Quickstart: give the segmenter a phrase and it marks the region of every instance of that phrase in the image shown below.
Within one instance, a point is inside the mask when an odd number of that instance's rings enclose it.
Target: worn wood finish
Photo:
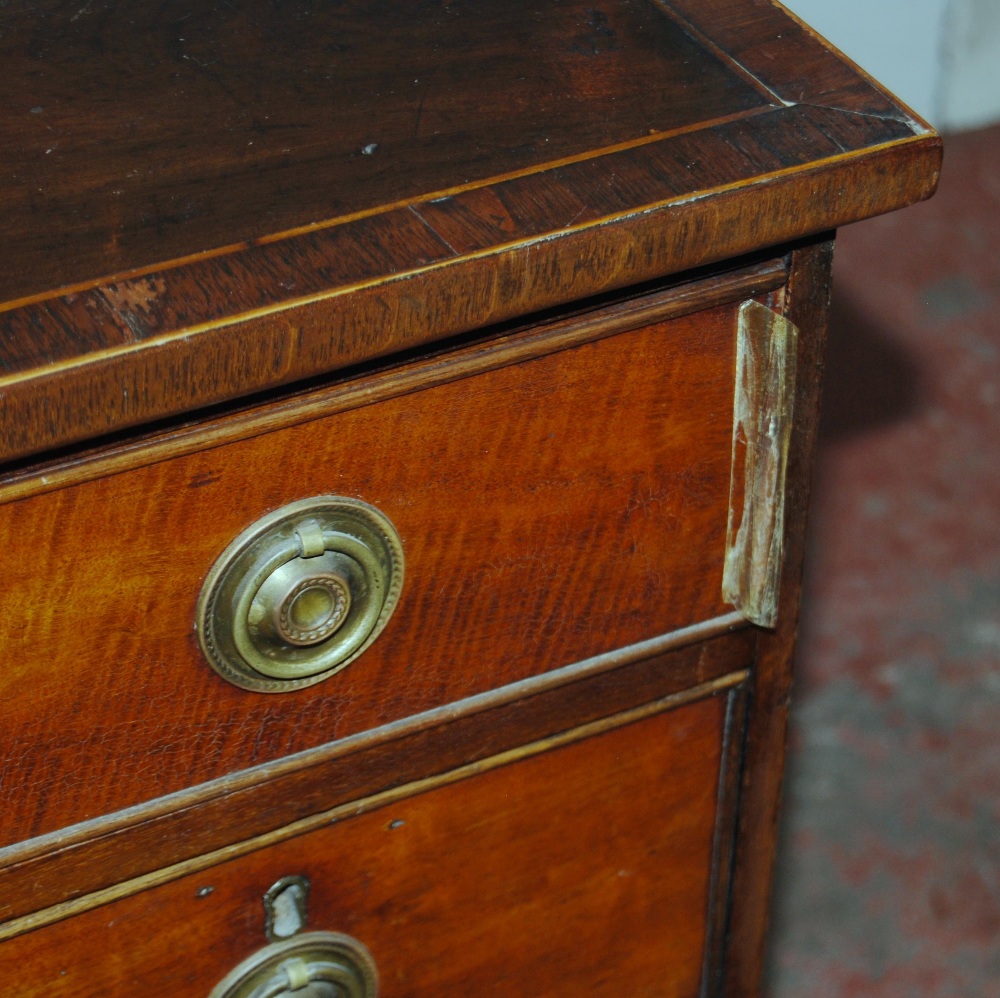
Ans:
[[[725,612],[721,584],[729,494],[735,306],[723,306],[442,386],[9,504],[0,522],[8,585],[18,598],[18,613],[0,617],[0,643],[14,651],[0,681],[5,713],[1,816],[5,845],[331,740]],[[408,574],[399,607],[383,634],[357,663],[316,687],[275,697],[230,687],[205,664],[192,628],[202,580],[227,544],[259,516],[298,498],[329,493],[358,497],[377,506],[394,522],[403,540]]]
[[[263,943],[261,894],[283,874],[304,874],[310,878],[310,927],[346,931],[366,942],[381,971],[384,995],[540,994],[550,996],[649,994],[686,998],[697,993],[705,941],[726,697],[715,697],[423,794],[252,854],[6,943],[6,955],[24,983],[20,996],[129,996],[144,992],[168,998],[207,993],[217,979]]]
[[[93,306],[73,295],[71,320],[60,314],[61,304],[46,302],[3,315],[10,373],[0,378],[8,426],[0,457],[12,458],[344,367],[491,323],[752,251],[760,246],[758,232],[768,231],[777,243],[859,218],[886,212],[912,199],[914,185],[925,182],[938,157],[936,149],[912,141],[902,150],[889,144],[866,159],[841,153],[836,142],[829,154],[839,167],[832,174],[806,165],[815,152],[797,150],[764,179],[742,153],[753,137],[738,135],[671,151],[666,168],[687,170],[687,162],[727,155],[736,168],[696,193],[679,183],[663,189],[662,166],[654,164],[639,176],[604,159],[594,162],[600,176],[584,185],[596,191],[649,187],[653,202],[616,220],[602,212],[590,226],[578,224],[554,240],[551,230],[455,259],[447,249],[436,266],[429,258],[383,279],[375,275],[308,296],[294,295],[281,302],[211,322],[170,326],[166,332],[147,339],[148,322],[157,316],[159,299],[172,284],[178,301],[203,300],[203,277],[184,268],[134,279],[121,295],[140,318],[119,349],[85,344],[86,354],[77,353],[92,322],[80,322],[79,313],[92,306],[102,332],[117,321],[99,300]],[[356,230],[338,227],[322,252],[283,246],[276,253],[302,263],[287,280],[299,285],[303,273],[323,273],[329,258],[366,260],[372,248],[368,221]],[[238,303],[242,289],[267,285],[268,261],[245,260],[245,266],[227,262],[209,282],[215,300]],[[797,123],[775,120],[773,134],[760,136],[760,148],[768,150]],[[570,190],[566,219],[577,215],[581,198]],[[843,200],[844,187],[865,189],[865,199]],[[26,369],[18,345],[28,342],[33,358]],[[527,204],[550,201],[544,192],[527,192]],[[873,169],[891,182],[867,185]],[[739,183],[756,183],[752,199]],[[235,287],[228,275],[235,270],[242,276]],[[386,236],[401,229],[388,225]]]
[[[192,14],[203,30],[230,30],[252,48],[233,66],[234,50],[203,36],[219,55],[216,70],[201,66],[172,35],[185,14],[139,9],[129,26],[109,2],[87,9],[87,24],[71,28],[53,11],[43,35],[12,13],[3,41],[17,53],[26,36],[37,40],[34,62],[12,59],[16,133],[6,148],[15,182],[0,188],[14,268],[7,268],[0,378],[6,425],[0,461],[330,371],[487,324],[758,249],[762,231],[773,245],[890,209],[931,193],[940,153],[936,137],[774,8],[752,8],[770,34],[748,28],[744,3],[712,4],[711,14],[646,0],[628,5],[557,5],[540,14],[529,0],[478,5],[475,19],[417,4],[367,55],[348,29],[341,52],[318,54],[322,29],[312,17],[282,16],[297,66],[310,67],[297,88],[279,59],[255,63],[248,27],[263,4],[237,13],[221,6]],[[55,87],[86,44],[106,44],[151,16],[138,71],[118,105],[73,88],[86,110],[55,100],[26,108],[25,66],[45,62]],[[436,38],[429,70],[415,67],[413,88],[396,78],[410,69],[396,49],[419,50],[422,33]],[[205,91],[207,115],[155,114],[186,88],[184,102]],[[531,44],[500,60],[496,45],[538,31],[550,38],[543,57]],[[450,77],[464,83],[448,107],[420,89]],[[373,118],[391,134],[370,157],[362,154]],[[124,169],[152,145],[160,152],[153,169]],[[274,87],[284,98],[273,126],[253,117],[275,101]],[[53,233],[72,240],[73,253],[52,252]],[[93,156],[95,135],[115,149],[115,157]],[[708,36],[746,42],[728,54]],[[784,24],[788,38],[773,50],[766,41]],[[371,78],[384,79],[386,92],[371,93]]]

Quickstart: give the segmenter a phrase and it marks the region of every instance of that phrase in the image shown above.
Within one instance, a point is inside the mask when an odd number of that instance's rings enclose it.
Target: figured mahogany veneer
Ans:
[[[708,698],[566,745],[394,803],[181,879],[8,943],[31,996],[55,993],[77,998],[207,994],[214,983],[259,945],[262,895],[281,873],[305,874],[310,880],[310,926],[336,927],[366,941],[379,967],[386,995],[542,994],[555,996],[694,995],[700,978],[719,824],[725,822],[724,730],[728,706],[739,692]],[[109,968],[107,950],[119,954]]]
[[[9,648],[31,635],[0,678],[10,750],[4,755],[0,821],[7,845],[29,833],[41,834],[629,644],[727,613],[721,582],[730,487],[735,310],[728,305],[376,403],[11,503],[0,523],[9,586],[18,593],[19,614],[0,617],[0,641]],[[232,688],[207,667],[191,628],[202,579],[227,543],[260,515],[302,497],[329,493],[354,496],[377,506],[394,523],[403,541],[408,576],[397,612],[377,642],[356,664],[316,687],[273,697]]]
[[[935,133],[770,0],[514,0],[232,4],[45,1],[0,6],[0,246],[0,601],[0,981],[11,996],[201,995],[265,942],[262,892],[290,873],[309,877],[308,928],[353,933],[375,954],[384,998],[508,994],[749,998],[761,976],[830,278],[832,229],[931,195],[941,147]],[[254,520],[296,499],[337,493],[376,504],[401,533],[407,573],[397,611],[372,646],[340,673],[297,693],[265,695],[231,687],[202,658],[194,628],[198,590],[218,555]],[[752,608],[739,587],[778,580],[776,628],[756,627],[723,598],[723,567],[740,554],[726,597]],[[776,328],[797,356],[778,357]]]

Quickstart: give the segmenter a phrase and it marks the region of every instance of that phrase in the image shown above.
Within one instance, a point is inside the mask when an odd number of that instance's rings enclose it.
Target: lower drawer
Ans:
[[[732,807],[732,747],[739,739],[726,737],[742,699],[741,686],[724,693],[646,716],[635,711],[572,731],[552,745],[529,745],[521,758],[451,783],[446,776],[424,792],[173,881],[4,943],[0,953],[17,996],[206,996],[227,971],[265,944],[263,894],[281,877],[300,874],[310,881],[307,929],[345,932],[365,943],[379,969],[382,995],[694,996],[699,993],[707,952],[718,943]]]

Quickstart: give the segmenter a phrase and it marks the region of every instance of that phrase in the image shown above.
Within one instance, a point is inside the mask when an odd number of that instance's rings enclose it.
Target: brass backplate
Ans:
[[[266,946],[241,963],[216,985],[208,998],[336,998],[378,998],[378,977],[375,963],[367,949],[357,940],[344,934],[329,932],[311,932],[294,936],[290,939]]]
[[[214,670],[234,685],[258,692],[287,692],[317,683],[345,667],[369,647],[387,623],[397,604],[403,583],[404,559],[401,541],[392,523],[376,508],[359,500],[336,496],[319,496],[291,503],[259,519],[239,535],[219,557],[203,584],[196,612],[196,628],[203,652]]]

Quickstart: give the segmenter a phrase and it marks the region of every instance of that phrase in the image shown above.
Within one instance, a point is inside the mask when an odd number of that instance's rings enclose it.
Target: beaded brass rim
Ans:
[[[284,998],[300,994],[329,994],[344,998],[378,998],[378,978],[375,963],[367,949],[357,939],[340,933],[326,932],[309,932],[266,946],[241,963],[214,987],[208,998]]]
[[[403,582],[404,562],[401,542],[393,525],[378,509],[359,500],[336,496],[320,496],[295,502],[263,517],[240,534],[219,557],[203,584],[197,607],[196,628],[202,649],[213,670],[240,688],[262,692],[287,692],[317,683],[352,662],[374,641],[395,610]]]

